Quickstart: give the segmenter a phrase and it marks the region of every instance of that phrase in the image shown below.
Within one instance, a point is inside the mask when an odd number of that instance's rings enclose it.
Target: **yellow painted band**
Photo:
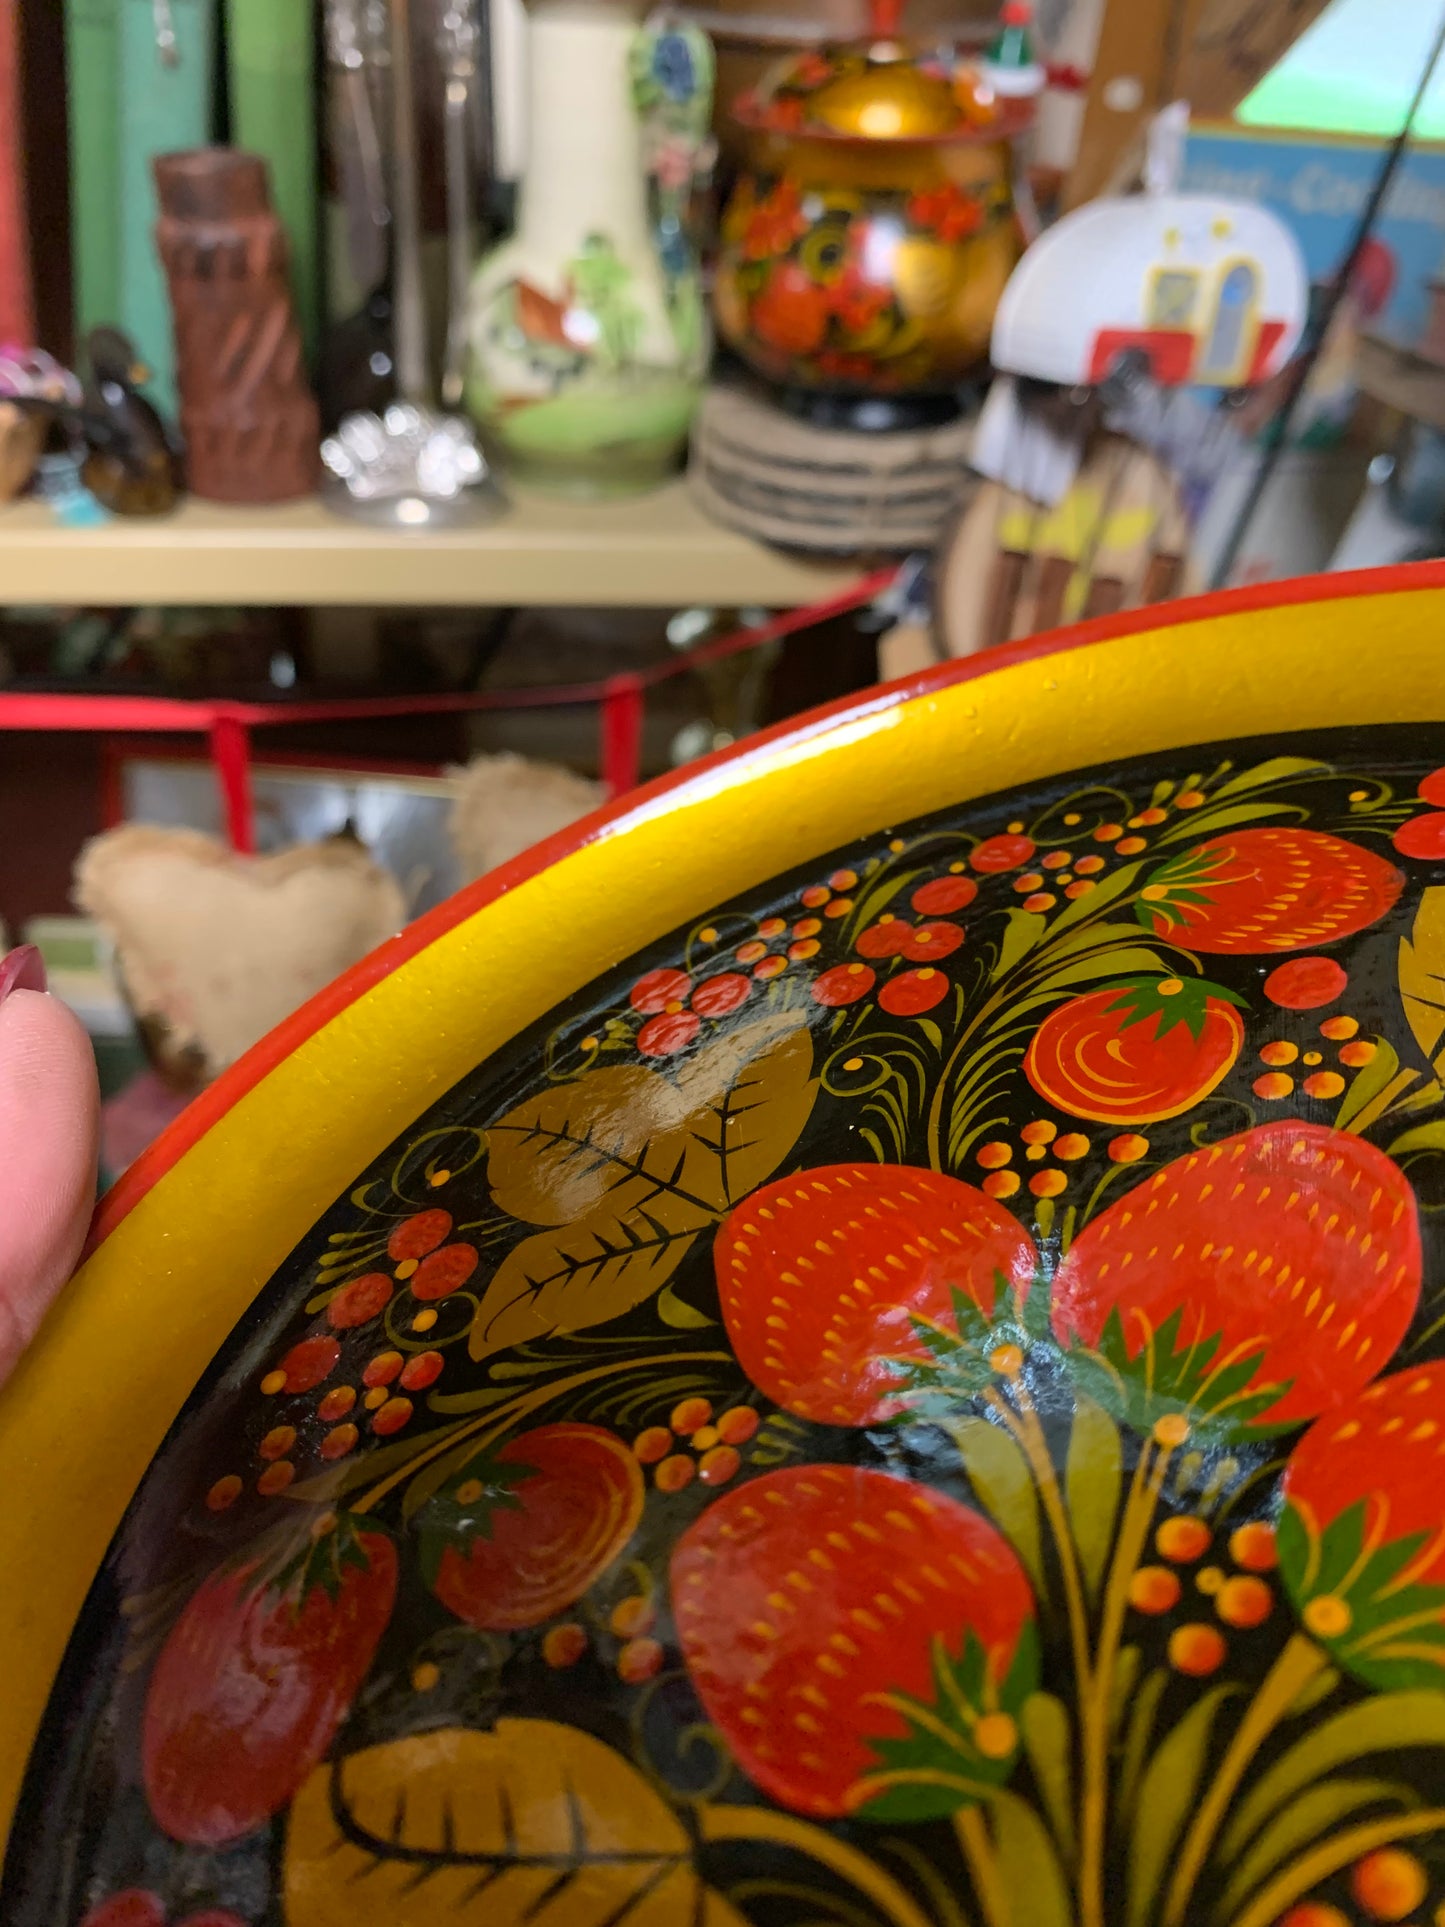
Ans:
[[[0,1542],[7,1559],[0,1600],[0,1820],[7,1829],[29,1750],[70,1631],[120,1518],[178,1409],[254,1295],[326,1208],[426,1107],[487,1056],[621,958],[781,870],[919,814],[1085,766],[1219,739],[1355,723],[1408,722],[1445,715],[1439,639],[1445,626],[1445,585],[1360,594],[1355,583],[1317,590],[1325,599],[1261,609],[1238,605],[1184,623],[1087,641],[972,677],[878,696],[743,752],[621,815],[596,838],[467,917],[365,992],[276,1066],[161,1178],[85,1264],[0,1401]]]

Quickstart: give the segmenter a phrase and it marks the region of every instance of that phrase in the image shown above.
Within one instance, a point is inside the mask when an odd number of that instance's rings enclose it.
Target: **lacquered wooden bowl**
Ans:
[[[1445,685],[1438,670],[1445,569],[1437,565],[1179,605],[1003,650],[802,720],[630,798],[448,903],[335,986],[207,1091],[105,1201],[92,1254],[0,1403],[0,1801],[10,1826],[0,1913],[7,1927],[330,1927],[343,1922],[751,1927],[1271,1927],[1437,1918],[1445,1895],[1445,1336],[1439,1220],[1445,1201]]]

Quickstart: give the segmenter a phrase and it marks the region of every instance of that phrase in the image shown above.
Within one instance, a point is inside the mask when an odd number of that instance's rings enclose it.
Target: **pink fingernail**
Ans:
[[[40,951],[33,945],[22,945],[8,953],[0,962],[0,1003],[15,989],[43,992],[47,989],[46,971]]]

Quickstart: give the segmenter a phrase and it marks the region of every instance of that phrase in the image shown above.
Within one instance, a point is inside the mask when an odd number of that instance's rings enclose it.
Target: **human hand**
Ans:
[[[26,945],[0,960],[0,1383],[10,1374],[78,1260],[94,1202],[99,1114],[98,1084],[90,1043],[79,1021],[65,1005],[45,994],[46,977],[38,950]]]

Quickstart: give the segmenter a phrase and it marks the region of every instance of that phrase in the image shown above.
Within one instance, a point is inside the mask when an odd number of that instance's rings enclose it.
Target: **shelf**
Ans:
[[[30,501],[0,509],[0,600],[9,605],[612,606],[758,605],[792,608],[835,593],[854,576],[851,570],[794,560],[707,520],[680,481],[649,494],[596,504],[516,492],[509,512],[481,530],[413,535],[377,531],[334,517],[315,500],[263,509],[237,509],[189,500],[173,516],[86,529],[61,529],[45,506]]]

